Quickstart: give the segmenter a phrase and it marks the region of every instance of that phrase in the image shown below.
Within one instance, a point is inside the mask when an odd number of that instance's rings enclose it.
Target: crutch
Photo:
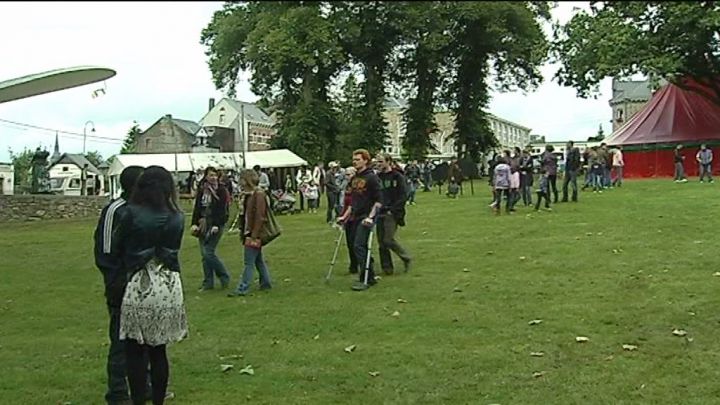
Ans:
[[[374,228],[375,224],[373,223],[369,233],[367,247],[367,254],[365,270],[364,283],[367,287],[368,281],[371,263],[372,242],[373,238]],[[363,226],[362,224],[358,226]]]
[[[328,272],[325,278],[325,283],[329,283],[330,278],[335,265],[339,249],[341,243],[345,234],[345,227],[343,226],[339,235],[337,241],[333,256],[330,265]]]

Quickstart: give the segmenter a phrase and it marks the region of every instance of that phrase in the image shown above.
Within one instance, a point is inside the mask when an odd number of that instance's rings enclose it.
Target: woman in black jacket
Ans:
[[[210,290],[214,288],[214,275],[218,276],[223,289],[228,286],[230,277],[223,263],[216,254],[216,249],[222,235],[224,227],[228,220],[229,200],[227,189],[219,181],[218,172],[214,167],[208,166],[205,170],[204,177],[198,189],[193,210],[191,233],[199,239],[204,277],[200,291]]]
[[[169,373],[169,366],[166,353],[166,345],[184,339],[188,333],[178,255],[183,235],[184,217],[177,205],[175,185],[170,173],[162,167],[152,166],[147,168],[139,178],[124,217],[118,227],[117,236],[112,239],[115,251],[122,252],[122,262],[129,279],[123,297],[121,306],[119,339],[126,341],[127,373],[133,404],[144,404],[146,399],[147,365],[149,359],[151,371],[152,393],[153,404],[162,404],[165,398]]]

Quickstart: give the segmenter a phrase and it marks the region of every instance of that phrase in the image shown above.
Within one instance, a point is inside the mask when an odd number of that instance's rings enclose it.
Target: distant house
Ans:
[[[174,118],[170,114],[166,114],[138,136],[134,150],[135,153],[190,153],[196,140],[196,134],[200,131],[201,127],[197,123],[192,121]]]
[[[276,133],[274,127],[276,121],[254,103],[245,102],[224,98],[216,104],[214,99],[209,100],[208,111],[199,123],[207,136],[206,147],[219,149],[220,152],[233,152],[270,150],[270,142]]]
[[[626,122],[645,105],[652,95],[652,89],[650,80],[638,81],[621,81],[613,78],[612,83],[612,97],[609,104],[612,109],[612,130],[613,132],[620,127]]]

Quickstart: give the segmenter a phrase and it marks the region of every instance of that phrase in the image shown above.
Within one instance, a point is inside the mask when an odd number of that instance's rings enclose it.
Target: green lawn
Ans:
[[[556,404],[717,403],[720,396],[719,373],[720,280],[717,276],[718,185],[692,183],[678,184],[667,181],[628,181],[624,187],[599,194],[581,193],[580,203],[555,205],[554,212],[535,213],[521,206],[515,215],[495,217],[489,212],[486,183],[475,182],[477,194],[450,200],[435,193],[418,193],[418,206],[409,207],[407,225],[398,235],[417,260],[412,273],[386,277],[368,292],[353,292],[344,248],[330,285],[323,283],[337,232],[325,226],[323,214],[279,217],[286,232],[266,250],[275,289],[243,298],[226,298],[224,290],[198,294],[201,276],[198,242],[187,233],[181,257],[191,337],[170,347],[171,387],[177,404],[290,403],[389,403]],[[4,225],[0,237],[0,376],[0,404],[101,404],[104,398],[107,321],[101,277],[92,259],[93,220]],[[242,265],[241,248],[236,235],[225,235],[219,250],[236,283]],[[238,373],[245,365],[253,365],[254,377]],[[220,364],[234,364],[235,369],[222,374]],[[685,338],[672,335],[674,328],[687,330]],[[622,344],[637,345],[637,351],[623,351]],[[577,335],[590,338],[588,343],[575,343]],[[541,318],[542,323],[532,326],[527,322]],[[531,352],[544,352],[544,357],[532,357]],[[343,349],[356,344],[352,354]]]

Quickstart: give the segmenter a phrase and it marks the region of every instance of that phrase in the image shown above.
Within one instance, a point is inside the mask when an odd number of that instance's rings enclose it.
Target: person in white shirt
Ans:
[[[300,201],[300,207],[301,211],[304,211],[304,204],[305,198],[304,198],[302,190],[306,188],[313,179],[312,173],[306,166],[302,166],[300,170],[296,173],[296,186],[299,193]]]
[[[320,195],[325,194],[325,177],[326,173],[325,171],[323,162],[318,162],[316,166],[314,167],[312,175],[314,183],[318,186],[318,190]],[[319,208],[320,199],[318,199],[318,206]]]
[[[262,171],[260,166],[256,164],[253,168],[254,171],[258,174],[259,178],[259,186],[263,191],[268,192],[270,188],[270,183],[268,175],[263,171]]]
[[[624,163],[622,151],[622,147],[618,145],[612,154],[612,161],[613,167],[615,171],[615,179],[613,182],[613,186],[618,187],[622,187],[623,175]]]

